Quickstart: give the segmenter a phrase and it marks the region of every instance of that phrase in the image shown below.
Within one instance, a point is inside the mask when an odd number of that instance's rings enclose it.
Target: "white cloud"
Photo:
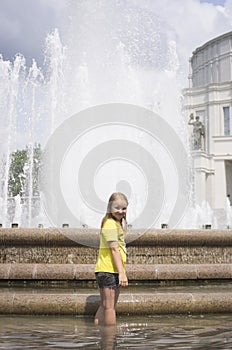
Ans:
[[[225,15],[232,26],[232,1],[230,0],[226,0],[225,3]]]
[[[177,43],[177,50],[181,60],[182,64],[187,63],[188,59],[196,48],[202,45],[206,42],[224,33],[232,30],[231,22],[232,8],[232,0],[226,0],[225,8],[221,6],[216,6],[209,3],[202,3],[198,0],[166,0],[158,1],[145,1],[147,6],[165,21],[170,36],[172,36]]]
[[[171,40],[175,40],[178,54],[182,65],[188,65],[188,59],[191,55],[193,50],[202,45],[209,40],[231,30],[232,26],[232,0],[226,0],[225,7],[221,6],[217,6],[209,3],[201,3],[200,0],[136,0],[107,0],[108,10],[111,5],[120,2],[128,6],[142,7],[154,13],[159,17],[167,33]],[[38,0],[34,1],[30,0],[1,0],[0,5],[0,50],[6,59],[11,59],[16,53],[21,52],[30,61],[34,56],[40,64],[42,63],[43,49],[46,35],[56,27],[63,27],[65,21],[67,22],[65,11],[67,0]],[[86,8],[94,11],[95,4],[100,2],[100,0],[74,0],[74,2],[89,4]]]
[[[12,59],[16,53],[20,52],[28,59],[35,57],[41,62],[42,60],[42,53],[44,41],[47,34],[49,32],[61,22],[61,11],[65,4],[63,0],[47,0],[49,1],[39,0],[34,1],[30,0],[1,0],[0,5],[0,51],[6,59]]]

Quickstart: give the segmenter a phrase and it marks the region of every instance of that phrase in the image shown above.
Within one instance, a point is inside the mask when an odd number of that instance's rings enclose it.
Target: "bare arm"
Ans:
[[[122,286],[128,286],[128,280],[122,264],[121,255],[119,249],[118,242],[114,241],[110,241],[109,244],[109,245],[114,263],[118,271],[119,275],[119,285]]]

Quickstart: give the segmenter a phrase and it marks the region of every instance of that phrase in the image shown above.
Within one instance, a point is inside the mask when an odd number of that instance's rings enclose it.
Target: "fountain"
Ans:
[[[178,73],[179,64],[174,40],[167,35],[159,17],[135,5],[131,6],[122,2],[96,2],[94,6],[88,1],[84,3],[71,1],[67,10],[67,17],[70,21],[68,28],[60,33],[57,29],[46,37],[45,68],[38,68],[34,60],[30,68],[26,67],[24,58],[19,54],[12,64],[1,59],[1,69],[5,74],[5,81],[10,89],[1,91],[3,96],[1,107],[3,111],[5,127],[9,130],[7,148],[4,152],[4,174],[0,194],[3,211],[1,221],[5,227],[10,226],[9,207],[9,188],[10,154],[17,147],[28,147],[28,160],[23,174],[25,178],[23,192],[21,226],[32,227],[37,224],[38,208],[42,206],[37,202],[43,199],[45,208],[42,225],[59,226],[70,218],[72,226],[81,227],[85,223],[92,227],[98,227],[110,193],[115,190],[125,191],[129,198],[132,208],[130,222],[134,228],[150,227],[159,227],[162,222],[170,222],[169,227],[180,226],[188,204],[190,189],[188,169],[185,164],[190,164],[190,157],[184,145],[187,144],[187,130],[181,113],[180,94],[180,85]],[[90,195],[76,179],[76,174],[81,172],[82,165],[91,166],[86,162],[92,162],[91,154],[95,153],[99,159],[93,172],[92,182],[96,197],[94,202],[88,203]],[[42,161],[45,179],[37,192],[33,189],[34,183],[33,164],[35,143],[40,144],[46,156]],[[124,139],[131,148],[131,154],[126,154],[124,150],[113,142],[117,140],[119,145]],[[152,224],[144,219],[144,211],[150,212],[151,204],[154,208]],[[107,113],[114,114],[112,110],[121,107],[117,112],[125,117],[110,120]],[[61,196],[57,201],[57,188],[50,186],[57,173],[53,171],[58,171],[57,184]],[[63,154],[57,155],[57,142],[67,144]],[[99,106],[109,106],[103,111],[106,121],[99,121]],[[100,146],[109,156],[102,160],[96,153]],[[54,168],[53,162],[56,157],[61,157],[60,168]],[[87,112],[90,108],[89,117],[95,115],[92,125],[87,125]],[[133,112],[128,110],[129,106],[138,107]],[[10,106],[10,119],[6,113],[8,109],[7,102]],[[178,164],[180,151],[182,164]],[[156,129],[151,133],[151,123]],[[141,126],[137,123],[139,117],[142,121]],[[144,163],[148,161],[150,155],[149,167]],[[61,207],[57,207],[57,203],[64,203]],[[62,217],[64,205],[67,209]],[[114,146],[121,150],[114,152]],[[157,198],[151,202],[151,195]],[[173,221],[174,214],[179,217]],[[67,134],[62,133],[66,127]],[[184,202],[181,208],[176,207]],[[173,151],[175,144],[179,146]],[[155,172],[157,176],[149,176]],[[121,20],[118,25],[116,18]]]
[[[6,89],[0,85],[1,122],[7,132],[7,142],[1,145],[3,160],[1,169],[2,179],[0,190],[1,222],[0,235],[1,245],[0,278],[1,284],[0,315],[93,315],[98,305],[99,299],[95,284],[94,268],[99,240],[99,225],[109,194],[115,190],[125,192],[129,198],[128,267],[129,289],[120,295],[118,314],[125,315],[189,314],[224,313],[232,312],[231,271],[232,262],[231,255],[232,240],[231,230],[213,230],[217,224],[207,203],[203,203],[202,207],[191,207],[192,196],[189,171],[191,160],[188,145],[187,129],[181,112],[178,58],[174,40],[165,32],[165,26],[159,18],[148,11],[121,1],[96,1],[72,1],[69,5],[67,17],[71,23],[65,33],[56,30],[46,38],[46,66],[42,69],[38,68],[34,60],[29,70],[22,56],[18,55],[13,63],[0,60],[0,69]],[[11,171],[11,154],[17,147],[27,148],[27,158],[20,173],[21,193],[13,195],[9,193],[9,175]],[[34,167],[37,161],[35,143],[40,144],[43,154],[41,164],[42,172],[40,186],[36,185]],[[227,225],[231,227],[231,211],[228,206]],[[13,220],[19,223],[20,228],[8,228]],[[211,225],[212,230],[202,230],[202,225]]]
[[[48,227],[60,227],[64,221],[75,227],[80,227],[84,224],[94,228],[98,227],[109,195],[115,190],[125,192],[129,198],[132,210],[129,215],[130,224],[135,228],[160,227],[162,223],[167,223],[170,227],[198,228],[208,223],[214,228],[219,227],[206,202],[197,207],[194,202],[191,180],[191,157],[188,147],[188,131],[181,109],[181,79],[176,44],[162,19],[136,2],[132,5],[119,1],[100,1],[92,5],[91,1],[70,1],[67,7],[66,17],[70,22],[63,30],[56,29],[46,37],[45,58],[45,67],[39,68],[34,59],[29,69],[21,55],[17,55],[13,63],[5,61],[1,57],[0,68],[4,83],[1,89],[1,115],[3,128],[7,133],[7,141],[1,148],[2,163],[1,170],[3,180],[0,188],[1,222],[4,227],[9,227],[15,215],[14,197],[9,192],[9,181],[12,152],[17,148],[27,148],[27,160],[23,171],[19,176],[23,177],[21,196],[21,215],[19,224],[23,227],[37,227],[38,223]],[[40,144],[44,157],[40,167],[43,171],[39,188],[34,189],[37,176],[33,169],[35,160],[35,144]],[[93,159],[97,161],[88,180],[92,185],[92,192],[88,188],[89,184],[79,178],[86,175],[82,169],[89,172]],[[106,154],[104,159],[97,151]],[[131,147],[131,154],[124,152]],[[127,146],[123,148],[123,141],[127,141]],[[152,216],[152,223],[147,217]]]
[[[226,218],[227,228],[231,228],[232,226],[232,209],[230,201],[230,200],[227,196],[226,201]]]

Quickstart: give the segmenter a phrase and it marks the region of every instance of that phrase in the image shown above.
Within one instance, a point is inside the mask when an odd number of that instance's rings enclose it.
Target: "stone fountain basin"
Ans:
[[[146,291],[139,291],[139,293],[121,293],[117,308],[117,314],[136,315],[141,314],[145,315],[168,314],[193,314],[216,313],[232,313],[232,292],[223,290],[219,292],[212,291],[192,292],[151,292],[147,289]],[[48,291],[50,292],[43,291],[23,290],[19,292],[13,289],[10,290],[0,291],[0,314],[45,315],[94,315],[99,304],[99,296],[97,292],[93,293],[85,291],[74,292]]]
[[[145,314],[150,315],[161,314],[228,313],[232,312],[232,292],[231,288],[232,268],[232,230],[227,230],[133,230],[128,233],[127,239],[128,247],[128,257],[127,270],[130,287],[124,290],[120,296],[117,310],[118,314]],[[99,230],[77,229],[68,228],[62,229],[55,228],[49,229],[4,229],[0,230],[0,242],[1,246],[0,257],[0,280],[2,288],[0,290],[0,314],[4,314],[79,315],[94,315],[99,303],[99,294],[97,289],[88,288],[88,282],[93,287],[95,283],[94,268],[98,251],[99,237]],[[81,288],[82,282],[86,283],[85,288]]]

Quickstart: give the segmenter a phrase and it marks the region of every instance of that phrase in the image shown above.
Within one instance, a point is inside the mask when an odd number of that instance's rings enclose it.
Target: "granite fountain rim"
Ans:
[[[74,228],[0,228],[0,244],[3,246],[34,246],[38,245],[43,246],[85,246],[95,248],[99,247],[100,229]],[[183,246],[232,246],[232,229],[221,230],[217,229],[212,229],[208,230],[204,229],[148,229],[146,231],[142,230],[129,230],[126,237],[127,245],[130,246]]]

